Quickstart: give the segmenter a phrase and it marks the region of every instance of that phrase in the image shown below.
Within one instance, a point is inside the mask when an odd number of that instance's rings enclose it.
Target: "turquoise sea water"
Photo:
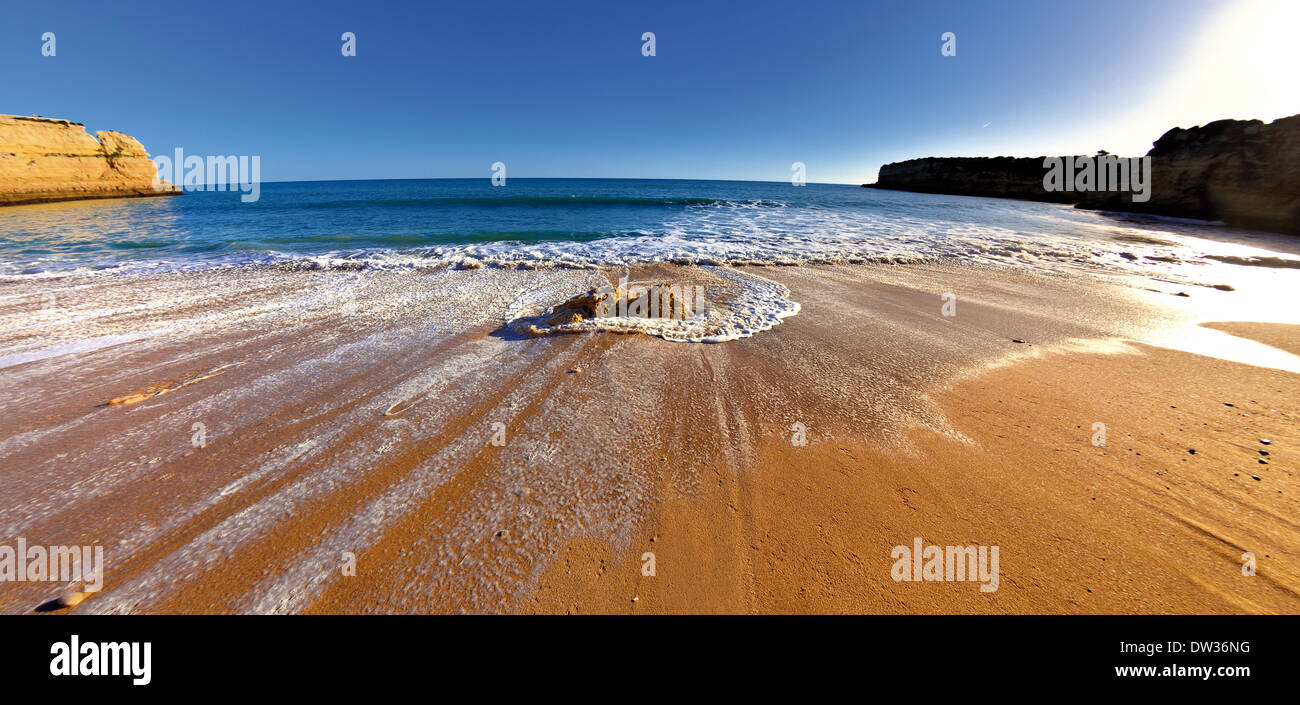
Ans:
[[[0,275],[24,277],[78,270],[136,271],[289,262],[314,267],[376,268],[442,266],[582,267],[667,261],[706,264],[795,264],[837,262],[942,260],[1052,268],[1063,266],[1176,273],[1190,264],[1217,262],[1213,257],[1261,257],[1287,250],[1286,238],[1232,230],[1214,225],[1081,211],[1053,204],[881,191],[846,185],[674,180],[514,179],[497,188],[486,179],[263,183],[258,202],[243,203],[238,192],[191,192],[181,197],[86,201],[0,208]]]

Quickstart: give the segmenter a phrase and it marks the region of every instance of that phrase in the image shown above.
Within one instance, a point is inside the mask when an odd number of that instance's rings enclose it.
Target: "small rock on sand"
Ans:
[[[36,612],[47,612],[74,607],[83,602],[90,594],[83,591],[72,591],[58,598],[50,600],[40,605],[36,608]]]
[[[59,601],[60,605],[64,607],[73,607],[83,602],[88,597],[88,593],[81,591],[74,591],[60,598]]]

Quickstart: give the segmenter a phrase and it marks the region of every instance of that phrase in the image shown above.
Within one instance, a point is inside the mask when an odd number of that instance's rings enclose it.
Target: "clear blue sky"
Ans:
[[[7,0],[0,35],[0,112],[65,118],[134,135],[153,153],[261,155],[263,180],[489,176],[492,162],[504,161],[511,177],[640,177],[787,180],[792,162],[805,162],[809,181],[855,183],[873,179],[880,163],[920,156],[1115,152],[1140,155],[1165,128],[1201,118],[1175,97],[1145,111],[1158,87],[1187,62],[1212,19],[1235,4],[1229,0],[950,1],[736,2],[414,2],[117,2],[109,4]],[[941,33],[957,33],[957,56],[941,57]],[[357,57],[341,56],[341,33],[357,34]],[[641,56],[641,33],[656,33],[657,57]],[[41,56],[41,35],[56,33],[57,56]],[[1210,106],[1216,117],[1266,117],[1233,113],[1234,106]]]

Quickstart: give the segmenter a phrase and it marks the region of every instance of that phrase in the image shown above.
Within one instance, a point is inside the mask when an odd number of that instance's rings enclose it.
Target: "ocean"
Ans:
[[[884,191],[843,185],[677,180],[574,179],[511,179],[499,188],[487,178],[263,183],[257,202],[241,203],[239,192],[191,192],[179,197],[82,201],[0,209],[0,277],[40,277],[75,271],[133,272],[273,264],[348,269],[427,267],[602,267],[650,263],[756,265],[939,261],[1025,267],[1050,272],[1066,269],[1153,274],[1196,283],[1222,263],[1295,266],[1293,238],[1234,230],[1213,224],[1078,210],[1055,204]]]

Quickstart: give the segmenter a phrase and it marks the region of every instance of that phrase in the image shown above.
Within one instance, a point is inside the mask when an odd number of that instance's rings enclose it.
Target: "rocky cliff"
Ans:
[[[1046,191],[1044,158],[924,158],[882,165],[877,183],[863,186],[886,189],[1071,203],[1081,207],[1221,221],[1234,226],[1300,234],[1300,114],[1266,124],[1261,121],[1222,120],[1189,129],[1172,128],[1156,141],[1151,149],[1152,181],[1149,201],[1136,203],[1128,193],[1104,192]]]
[[[1030,158],[995,157],[966,157],[944,158],[930,157],[887,164],[881,167],[877,183],[863,186],[874,188],[932,193],[1040,200],[1073,204],[1080,194],[1067,192],[1049,192],[1044,189],[1044,157]]]
[[[141,143],[126,134],[109,131],[97,132],[97,139],[88,134],[83,125],[63,120],[0,115],[0,206],[51,201],[138,196],[171,195],[180,192],[168,182],[155,182],[157,171]]]

